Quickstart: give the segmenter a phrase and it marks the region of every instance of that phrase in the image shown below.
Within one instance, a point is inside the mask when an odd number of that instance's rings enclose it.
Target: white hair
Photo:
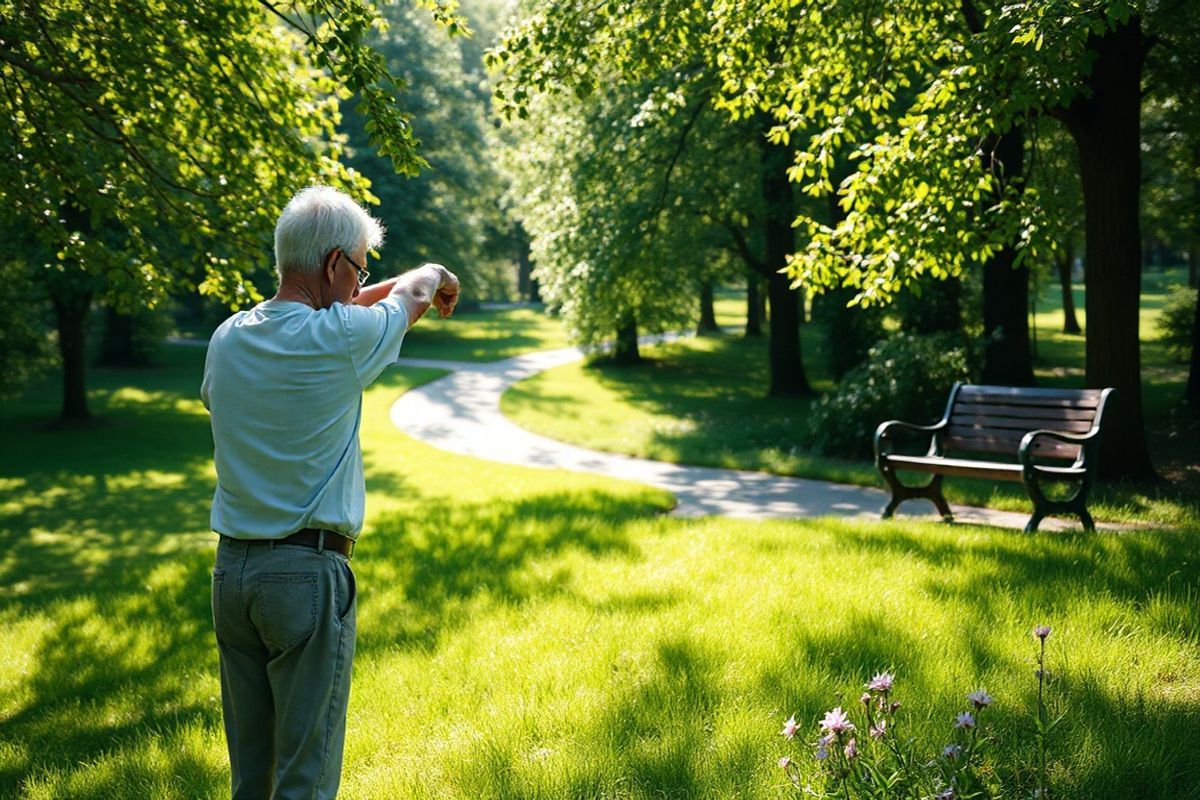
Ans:
[[[364,245],[369,249],[376,249],[382,244],[384,233],[382,223],[368,213],[348,195],[331,187],[317,185],[300,190],[285,206],[277,222],[274,233],[276,268],[281,278],[286,273],[310,273],[319,271],[326,256],[336,248],[349,255]]]

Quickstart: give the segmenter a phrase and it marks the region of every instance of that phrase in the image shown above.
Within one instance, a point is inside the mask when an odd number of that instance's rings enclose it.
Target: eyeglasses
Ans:
[[[368,270],[364,266],[360,265],[343,252],[342,251],[341,256],[343,258],[353,266],[357,274],[357,280],[360,287],[365,286],[370,274]]]

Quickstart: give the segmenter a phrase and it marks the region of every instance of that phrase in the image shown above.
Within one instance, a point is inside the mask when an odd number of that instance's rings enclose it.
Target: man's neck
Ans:
[[[324,307],[320,293],[304,283],[286,276],[281,282],[273,300],[299,302],[318,310]]]

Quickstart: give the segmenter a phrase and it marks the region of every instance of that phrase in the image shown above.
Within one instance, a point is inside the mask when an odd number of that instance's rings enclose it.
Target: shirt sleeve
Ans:
[[[371,306],[340,305],[340,314],[346,332],[351,362],[361,386],[365,388],[375,381],[385,368],[397,361],[403,339],[408,327],[408,315],[403,303],[397,298],[390,295]]]

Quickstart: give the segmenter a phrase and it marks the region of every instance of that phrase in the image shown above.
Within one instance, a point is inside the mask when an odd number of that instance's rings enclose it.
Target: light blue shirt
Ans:
[[[370,307],[336,303],[318,311],[300,302],[268,300],[247,311],[238,312],[219,326],[209,342],[200,396],[211,415],[217,483],[211,511],[211,527],[216,532],[239,539],[275,539],[306,528],[333,530],[355,539],[362,528],[365,509],[365,485],[359,436],[363,390],[397,359],[408,324],[408,314],[399,298],[392,295]]]

